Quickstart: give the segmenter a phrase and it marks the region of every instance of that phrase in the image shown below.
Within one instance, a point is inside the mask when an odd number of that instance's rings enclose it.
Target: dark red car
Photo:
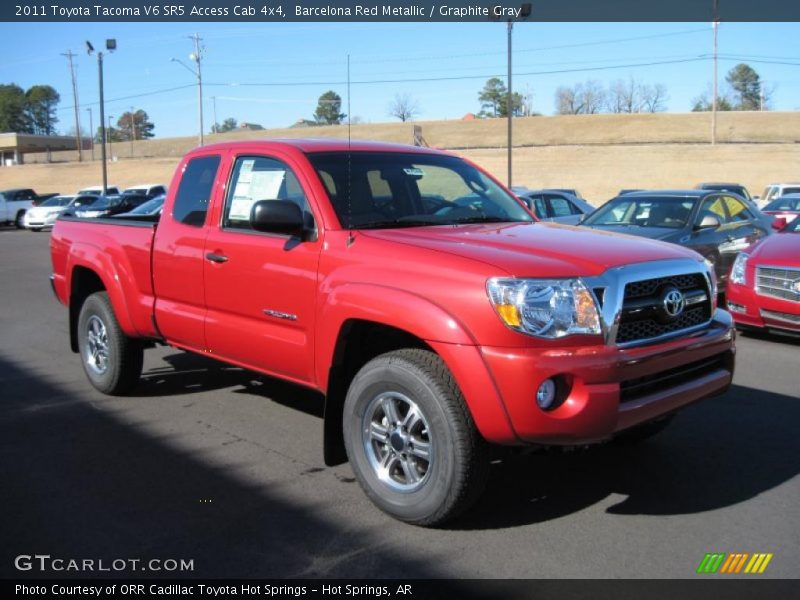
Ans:
[[[800,334],[800,219],[795,219],[778,234],[764,239],[739,255],[734,263],[729,279],[727,291],[728,307],[737,325],[741,328],[755,328]]]
[[[783,218],[787,224],[791,222],[800,214],[800,193],[793,193],[781,196],[772,201],[763,208],[762,212],[773,216],[777,219]]]

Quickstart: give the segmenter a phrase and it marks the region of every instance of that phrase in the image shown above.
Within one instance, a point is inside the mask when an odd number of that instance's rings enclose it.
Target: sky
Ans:
[[[332,89],[341,95],[347,112],[347,58],[350,54],[350,114],[366,122],[391,122],[387,107],[396,94],[410,94],[422,110],[416,120],[460,119],[467,112],[480,112],[478,93],[489,76],[506,77],[506,25],[502,23],[169,23],[0,23],[5,52],[0,67],[0,83],[16,83],[25,89],[38,83],[51,85],[61,94],[59,132],[74,131],[73,98],[67,59],[61,53],[75,52],[81,124],[88,131],[88,110],[92,109],[94,127],[98,126],[97,60],[85,52],[85,40],[102,49],[106,38],[116,38],[118,50],[105,58],[106,115],[117,117],[132,108],[145,110],[154,124],[156,137],[193,136],[198,130],[196,77],[172,58],[191,65],[192,34],[199,33],[204,45],[203,63],[205,128],[228,117],[268,127],[287,127],[301,118],[312,118],[320,94]],[[665,84],[668,112],[689,112],[694,98],[710,88],[712,77],[712,26],[707,23],[522,23],[514,25],[513,90],[532,95],[534,111],[553,115],[555,88],[595,79],[605,86],[615,80],[633,78],[649,84]],[[719,79],[722,86],[728,70],[741,61],[753,66],[772,93],[771,109],[800,110],[800,55],[793,43],[800,35],[800,23],[721,23],[719,31]]]

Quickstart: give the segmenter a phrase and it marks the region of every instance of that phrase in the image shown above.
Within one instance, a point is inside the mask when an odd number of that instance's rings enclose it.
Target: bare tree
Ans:
[[[398,92],[390,103],[388,109],[388,114],[399,119],[403,122],[410,121],[421,112],[417,101],[407,93],[399,94]]]
[[[561,115],[572,114],[580,114],[583,110],[582,101],[580,97],[580,91],[577,86],[570,87],[566,86],[560,86],[556,89],[555,96],[556,112]]]
[[[584,114],[596,114],[602,111],[606,100],[606,94],[601,84],[598,81],[590,80],[582,84],[578,85],[580,103]]]
[[[661,112],[666,109],[667,90],[664,84],[659,83],[652,85],[642,85],[640,89],[642,111],[651,113]]]
[[[641,94],[641,84],[632,77],[627,81],[620,79],[612,83],[609,87],[608,97],[606,105],[609,112],[616,113],[636,113],[641,112],[642,107]]]

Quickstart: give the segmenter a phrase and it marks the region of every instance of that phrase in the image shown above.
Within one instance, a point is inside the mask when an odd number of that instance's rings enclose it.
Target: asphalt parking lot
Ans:
[[[307,390],[162,346],[147,352],[142,383],[134,397],[112,398],[97,393],[86,381],[77,356],[69,352],[65,309],[56,302],[49,288],[49,234],[0,229],[0,511],[0,577],[24,576],[13,568],[15,555],[41,553],[68,558],[192,558],[197,577],[310,577],[691,578],[706,552],[767,552],[775,554],[763,577],[797,577],[800,560],[800,342],[777,338],[739,337],[736,382],[729,394],[686,409],[666,432],[638,447],[603,446],[584,451],[521,456],[494,466],[488,491],[473,510],[445,530],[427,530],[398,523],[376,510],[358,488],[347,465],[327,469],[322,462],[321,398]]]

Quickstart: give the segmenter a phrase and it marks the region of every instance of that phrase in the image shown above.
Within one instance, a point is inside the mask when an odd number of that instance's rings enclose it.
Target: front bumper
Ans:
[[[726,297],[731,314],[737,326],[761,329],[772,329],[791,333],[800,334],[800,303],[773,297],[758,294],[752,287],[733,284],[729,284],[728,292]],[[748,276],[752,278],[752,272],[748,272]]]
[[[727,311],[717,310],[709,326],[701,331],[657,344],[625,348],[607,345],[578,347],[498,348],[482,347],[481,353],[501,398],[510,422],[518,440],[527,443],[569,445],[603,440],[620,431],[671,413],[689,404],[726,391],[732,381],[734,366],[734,334],[732,320]],[[535,398],[536,390],[545,379],[555,377],[565,383],[565,400],[556,408],[547,412],[538,408]]]

